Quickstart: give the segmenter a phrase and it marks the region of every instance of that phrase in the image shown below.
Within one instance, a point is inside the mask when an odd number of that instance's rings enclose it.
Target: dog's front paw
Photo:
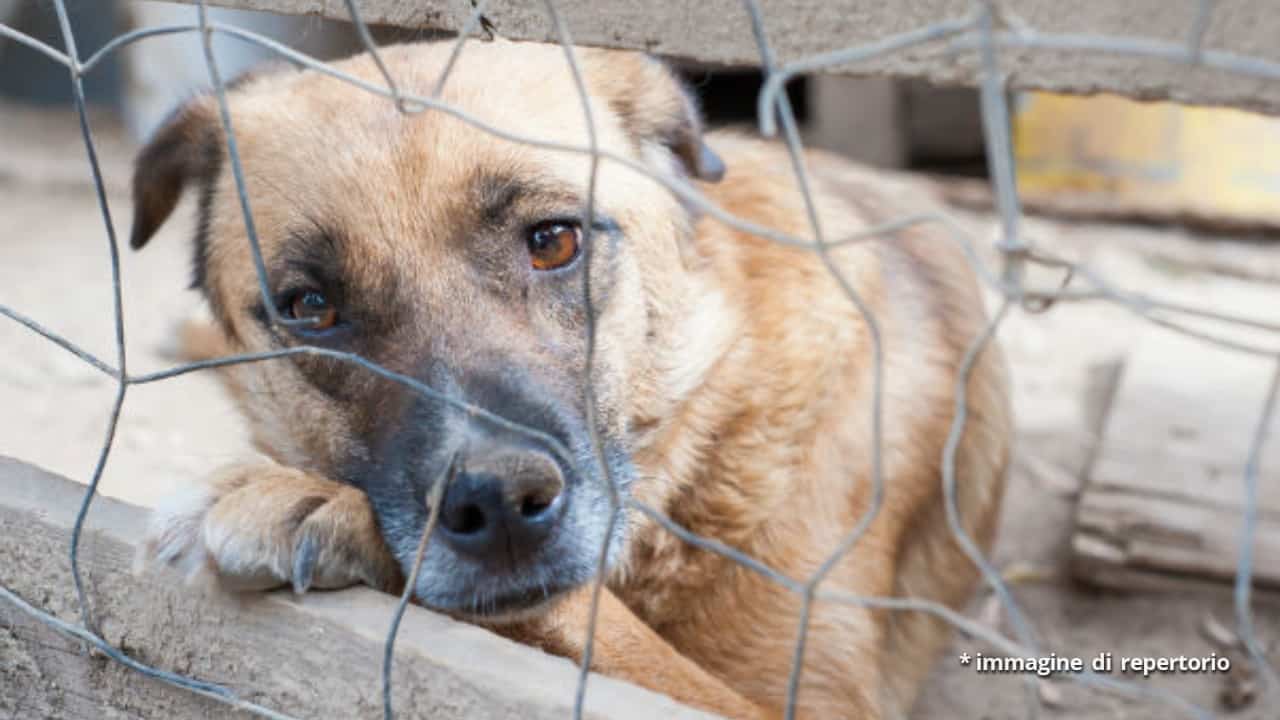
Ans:
[[[350,486],[278,465],[263,464],[229,467],[205,484],[178,494],[155,510],[146,542],[140,548],[139,563],[145,566],[163,564],[178,569],[190,580],[211,575],[221,586],[236,591],[264,590],[289,585],[299,594],[311,588],[339,588],[361,583],[389,591],[401,584],[400,572],[381,538],[372,509],[363,493]]]

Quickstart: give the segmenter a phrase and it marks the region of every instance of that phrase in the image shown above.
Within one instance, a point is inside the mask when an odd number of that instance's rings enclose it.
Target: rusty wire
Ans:
[[[1144,56],[1258,78],[1280,79],[1280,64],[1202,46],[1216,6],[1215,0],[1195,0],[1195,19],[1184,44],[1084,34],[1046,35],[1012,17],[1003,17],[989,0],[974,0],[972,12],[871,42],[779,65],[768,42],[764,13],[756,0],[743,0],[758,46],[765,81],[757,102],[761,133],[772,137],[781,129],[813,237],[800,238],[735,217],[705,198],[693,184],[596,147],[594,116],[567,25],[552,0],[543,0],[551,33],[563,47],[588,125],[587,145],[571,146],[524,136],[514,129],[494,127],[438,98],[467,39],[478,28],[490,29],[483,1],[474,3],[431,97],[405,93],[385,66],[355,0],[344,0],[348,15],[386,85],[363,81],[262,35],[209,20],[205,0],[197,0],[198,23],[138,29],[116,37],[84,61],[80,61],[64,0],[53,0],[65,48],[61,51],[0,23],[0,36],[24,44],[68,69],[81,131],[106,232],[110,258],[116,351],[115,364],[109,363],[15,309],[0,303],[0,313],[52,342],[116,381],[116,390],[101,449],[77,514],[68,551],[82,624],[65,622],[0,585],[0,598],[63,634],[82,640],[114,660],[142,674],[265,717],[284,718],[288,715],[243,700],[228,688],[147,665],[104,640],[93,621],[92,604],[80,578],[79,548],[85,521],[110,453],[128,387],[213,368],[312,353],[355,365],[442,402],[454,410],[522,434],[570,462],[573,454],[552,437],[381,367],[357,355],[315,347],[301,347],[187,363],[149,374],[131,374],[127,367],[118,246],[85,105],[82,78],[110,54],[146,38],[179,33],[200,33],[261,292],[270,297],[225,91],[211,39],[218,34],[265,48],[295,63],[389,99],[403,113],[444,112],[500,139],[589,157],[586,253],[590,253],[599,163],[610,162],[650,176],[694,208],[731,227],[782,244],[808,249],[818,255],[866,322],[873,353],[872,423],[871,502],[843,539],[809,578],[793,578],[715,539],[692,534],[655,508],[622,496],[602,456],[594,422],[589,422],[593,451],[608,486],[611,517],[594,586],[585,652],[572,706],[575,719],[583,714],[598,605],[613,529],[623,511],[638,512],[691,545],[722,556],[800,596],[801,601],[786,703],[788,719],[797,708],[810,608],[815,600],[865,608],[927,613],[1009,655],[1038,655],[1036,632],[994,567],[963,529],[956,504],[955,454],[966,425],[968,376],[981,354],[1014,308],[1037,313],[1060,301],[1107,300],[1159,325],[1226,349],[1274,359],[1277,367],[1250,445],[1243,479],[1247,506],[1242,519],[1234,593],[1237,630],[1269,693],[1280,684],[1253,630],[1251,600],[1259,467],[1280,384],[1280,347],[1239,342],[1169,318],[1192,318],[1264,330],[1280,341],[1280,326],[1267,321],[1175,303],[1118,287],[1088,266],[1053,257],[1037,249],[1022,234],[1005,93],[1008,77],[999,61],[998,50],[1087,51]],[[954,418],[942,459],[942,484],[949,528],[1009,617],[1016,639],[1011,639],[939,603],[910,597],[869,597],[822,589],[822,580],[856,545],[879,509],[883,495],[881,440],[882,352],[877,320],[829,258],[832,250],[851,243],[890,237],[921,224],[938,224],[961,247],[981,282],[1001,294],[1001,305],[967,348],[956,378]],[[998,271],[980,261],[977,240],[942,212],[908,215],[844,238],[825,238],[810,194],[802,144],[784,87],[795,76],[862,62],[940,40],[957,52],[976,52],[980,60],[980,107],[1001,233],[995,245],[1003,262]],[[1100,690],[1151,699],[1188,717],[1205,718],[1213,714],[1171,693],[1087,672],[1067,678]],[[391,666],[395,636],[417,572],[415,566],[386,637],[381,689],[385,716],[391,718]],[[1032,288],[1024,278],[1028,264],[1063,269],[1077,287]],[[588,309],[586,376],[590,379],[595,345],[595,314],[588,272],[581,288]],[[431,513],[416,555],[420,564],[433,527],[444,480],[435,484]],[[279,316],[273,302],[265,302],[272,323],[296,322]],[[593,382],[583,383],[590,409]]]

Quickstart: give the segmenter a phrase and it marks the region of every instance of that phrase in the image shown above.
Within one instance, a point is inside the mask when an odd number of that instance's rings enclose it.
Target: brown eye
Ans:
[[[337,310],[319,291],[307,291],[296,294],[289,307],[289,312],[292,318],[309,321],[303,329],[315,331],[329,329],[335,325],[338,317]]]
[[[527,241],[533,268],[537,270],[552,270],[565,266],[577,257],[581,239],[581,229],[576,223],[560,222],[545,222],[531,228]]]

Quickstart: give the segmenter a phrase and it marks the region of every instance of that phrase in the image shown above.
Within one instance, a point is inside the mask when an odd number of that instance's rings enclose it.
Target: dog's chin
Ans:
[[[458,619],[490,625],[505,625],[533,619],[546,612],[559,599],[580,585],[548,586],[541,585],[536,587],[515,588],[497,592],[491,592],[478,588],[468,592],[451,593],[447,595],[424,598],[423,602],[429,607]]]

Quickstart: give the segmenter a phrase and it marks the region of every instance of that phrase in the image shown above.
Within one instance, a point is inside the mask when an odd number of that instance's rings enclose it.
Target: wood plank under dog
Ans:
[[[1177,588],[1202,580],[1231,581],[1236,573],[1244,506],[1244,476],[1250,445],[1261,419],[1266,394],[1276,368],[1275,360],[1225,349],[1152,325],[1139,337],[1125,367],[1096,463],[1080,499],[1072,540],[1072,564],[1075,577],[1092,584],[1125,588]],[[1254,575],[1257,586],[1280,588],[1280,417],[1273,417],[1261,455]],[[1280,308],[1280,289],[1225,281],[1213,295],[1213,308],[1258,316],[1268,308]],[[1238,341],[1274,346],[1276,337],[1256,330],[1224,332],[1221,324],[1211,328]]]
[[[146,510],[102,496],[94,501],[81,543],[80,557],[86,592],[106,641],[133,657],[163,669],[217,682],[243,698],[296,718],[382,718],[380,674],[385,636],[398,598],[366,588],[292,596],[288,591],[237,597],[183,587],[180,577],[158,573],[136,576],[131,570],[136,543],[147,522]],[[524,718],[554,720],[571,716],[578,672],[575,664],[416,606],[408,606],[397,636],[392,692],[397,716],[444,719]],[[110,662],[0,593],[0,718],[248,718],[251,714],[146,677],[120,664]],[[75,625],[80,616],[67,556],[69,536],[85,487],[0,455],[0,588],[42,611]],[[597,719],[714,718],[665,697],[611,678],[591,674],[584,716]]]

